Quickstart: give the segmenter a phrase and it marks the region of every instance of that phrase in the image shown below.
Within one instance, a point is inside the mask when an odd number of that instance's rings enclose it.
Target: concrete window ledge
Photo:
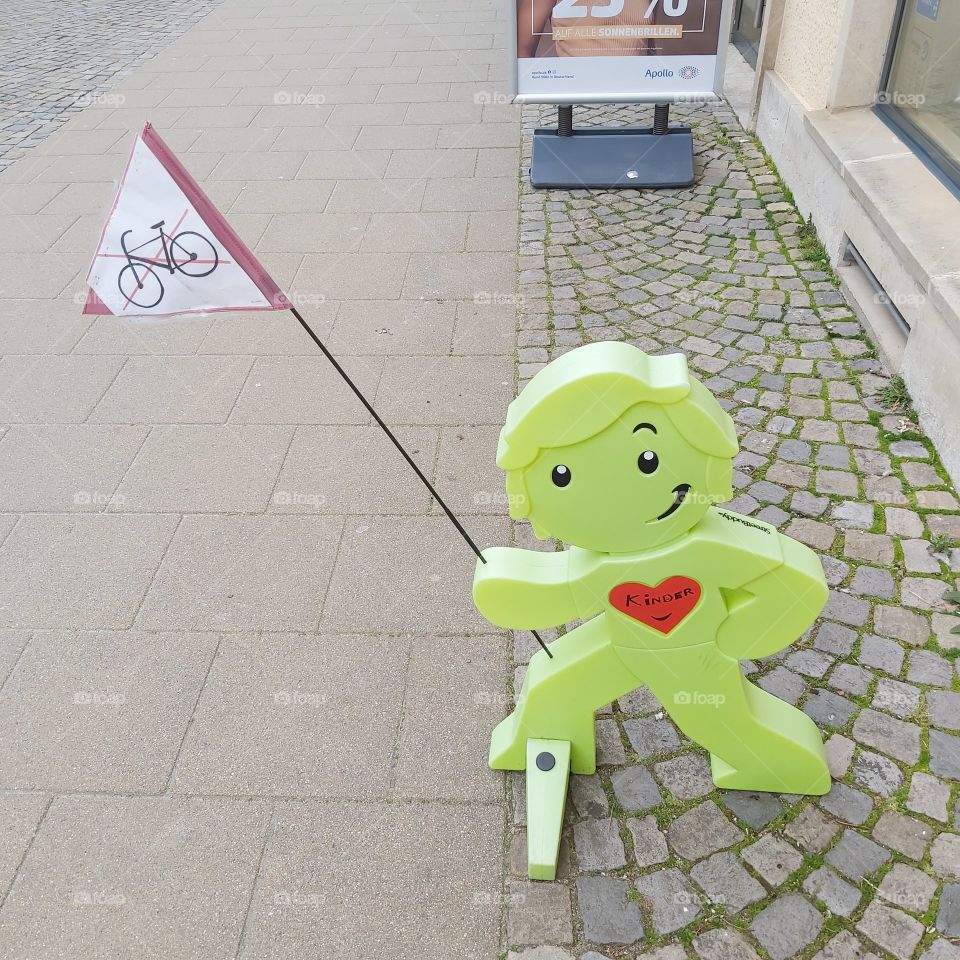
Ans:
[[[936,444],[955,483],[960,479],[960,234],[960,201],[938,181],[909,148],[868,107],[837,112],[807,110],[773,70],[765,74],[756,130],[805,214],[811,214],[833,262],[839,265],[848,238],[912,329],[906,338],[858,267],[837,267],[844,289],[888,364],[905,379],[925,430]]]

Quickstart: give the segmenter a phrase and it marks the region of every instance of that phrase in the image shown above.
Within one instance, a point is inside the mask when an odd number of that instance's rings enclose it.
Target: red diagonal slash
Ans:
[[[159,248],[152,257],[137,257],[138,262],[147,262],[151,264],[166,266],[166,261],[159,261],[159,254],[163,249],[163,242],[161,238]],[[190,213],[189,208],[186,208],[168,235],[173,238],[186,217]],[[117,258],[129,260],[126,254],[105,254],[101,253],[96,256],[107,258]],[[194,260],[193,263],[212,263],[214,262],[227,264],[231,261]],[[130,297],[125,297],[125,303],[121,309],[125,310],[131,305],[132,301]]]

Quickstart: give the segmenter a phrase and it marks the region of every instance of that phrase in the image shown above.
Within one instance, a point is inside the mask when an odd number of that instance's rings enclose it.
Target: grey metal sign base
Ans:
[[[695,181],[695,169],[692,130],[684,127],[669,128],[669,104],[656,104],[653,128],[589,128],[573,131],[572,105],[558,106],[558,129],[541,128],[534,131],[530,174],[531,184],[538,189],[560,188],[565,189],[590,188],[619,189],[663,188],[689,186]]]

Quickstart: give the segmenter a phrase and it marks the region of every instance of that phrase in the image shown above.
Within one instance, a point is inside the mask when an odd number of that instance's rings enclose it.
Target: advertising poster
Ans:
[[[514,0],[516,19],[516,101],[533,103],[648,102],[706,98],[717,92],[722,81],[723,59],[729,32],[729,0]]]

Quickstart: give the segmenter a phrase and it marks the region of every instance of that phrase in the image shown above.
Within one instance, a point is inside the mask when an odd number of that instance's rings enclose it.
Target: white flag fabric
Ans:
[[[290,309],[289,300],[149,123],[135,141],[87,278],[89,289],[83,313],[125,316],[147,315],[156,316],[197,312]]]

